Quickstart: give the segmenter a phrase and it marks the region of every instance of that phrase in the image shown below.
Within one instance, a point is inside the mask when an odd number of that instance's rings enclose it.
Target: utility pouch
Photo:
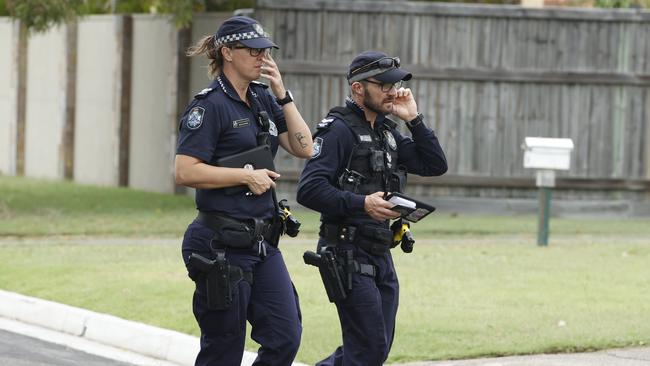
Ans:
[[[306,264],[318,267],[329,301],[333,303],[346,298],[347,294],[343,281],[344,269],[337,263],[335,254],[330,250],[323,250],[320,255],[311,251],[306,251],[303,256],[304,261]]]
[[[376,226],[372,226],[366,225],[359,228],[355,243],[368,252],[374,255],[382,255],[391,248],[393,241],[393,232],[389,229]]]
[[[251,228],[247,225],[245,223],[233,221],[233,222],[222,224],[216,232],[213,240],[220,244],[234,248],[249,248],[254,244],[255,234]]]
[[[403,192],[407,182],[407,171],[405,166],[399,165],[396,170],[390,174],[389,189],[392,192]]]
[[[249,248],[254,244],[255,234],[255,227],[252,227],[245,222],[233,219],[225,216],[219,215],[213,213],[199,212],[197,217],[197,221],[206,226],[212,229],[215,233],[210,245],[213,250],[217,247],[222,247],[226,246],[234,248]]]
[[[346,169],[339,177],[338,184],[341,190],[348,191],[355,193],[358,193],[358,188],[366,179],[366,177],[357,171]]]
[[[238,283],[243,277],[243,273],[240,267],[234,266],[230,266],[228,262],[225,258],[224,252],[219,252],[216,259],[211,260],[193,252],[189,258],[189,264],[193,266],[205,274],[208,308],[212,310],[224,310],[229,308],[232,303],[232,285]]]

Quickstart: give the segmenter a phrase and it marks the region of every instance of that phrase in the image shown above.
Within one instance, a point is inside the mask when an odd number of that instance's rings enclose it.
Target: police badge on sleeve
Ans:
[[[198,107],[193,107],[190,111],[188,115],[187,122],[187,127],[190,129],[196,129],[200,127],[202,125],[205,109],[197,106]]]
[[[322,151],[322,146],[323,140],[321,137],[317,137],[314,139],[313,146],[312,154],[311,158],[316,158],[320,155]]]

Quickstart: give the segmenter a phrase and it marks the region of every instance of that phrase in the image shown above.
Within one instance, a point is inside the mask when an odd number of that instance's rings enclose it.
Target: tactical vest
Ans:
[[[391,192],[401,192],[406,184],[406,168],[398,165],[398,156],[397,145],[391,130],[397,125],[392,121],[386,119],[381,127],[376,130],[372,129],[367,121],[361,116],[348,107],[334,107],[327,115],[342,119],[354,135],[356,142],[348,159],[346,169],[339,175],[337,183],[340,189],[355,193],[367,195],[378,191]]]

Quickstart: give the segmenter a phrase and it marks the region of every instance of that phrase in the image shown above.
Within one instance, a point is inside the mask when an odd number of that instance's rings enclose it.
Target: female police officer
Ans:
[[[177,153],[175,163],[175,177],[178,184],[196,188],[196,204],[200,214],[189,226],[183,238],[182,253],[190,277],[197,283],[193,301],[193,311],[201,330],[201,347],[195,365],[239,365],[243,356],[246,320],[251,323],[253,339],[261,345],[255,365],[290,365],[297,353],[301,332],[299,303],[281,254],[273,240],[277,211],[272,189],[279,174],[269,169],[230,168],[217,166],[218,159],[249,150],[263,144],[268,144],[274,156],[279,145],[295,157],[306,158],[311,155],[312,143],[310,132],[294,103],[290,92],[285,89],[278,67],[270,55],[270,48],[278,48],[268,37],[256,20],[241,16],[235,16],[225,21],[214,36],[206,36],[187,52],[191,56],[205,54],[210,61],[209,74],[214,81],[191,101],[180,121]],[[270,81],[270,93],[267,86],[253,81],[261,77]],[[202,259],[195,266],[189,258],[193,256]],[[217,271],[221,277],[214,277],[212,270]],[[247,188],[232,191],[235,186]]]

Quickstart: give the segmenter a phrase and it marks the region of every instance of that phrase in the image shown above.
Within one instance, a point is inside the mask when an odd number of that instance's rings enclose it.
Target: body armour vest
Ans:
[[[396,126],[395,122],[385,119],[383,125],[377,129],[372,129],[367,121],[348,107],[336,107],[331,109],[328,115],[342,119],[355,136],[356,143],[350,155],[345,170],[339,175],[337,183],[340,189],[366,195],[379,191],[390,192],[401,192],[406,184],[406,167],[398,165],[398,156],[397,145],[392,131]]]

